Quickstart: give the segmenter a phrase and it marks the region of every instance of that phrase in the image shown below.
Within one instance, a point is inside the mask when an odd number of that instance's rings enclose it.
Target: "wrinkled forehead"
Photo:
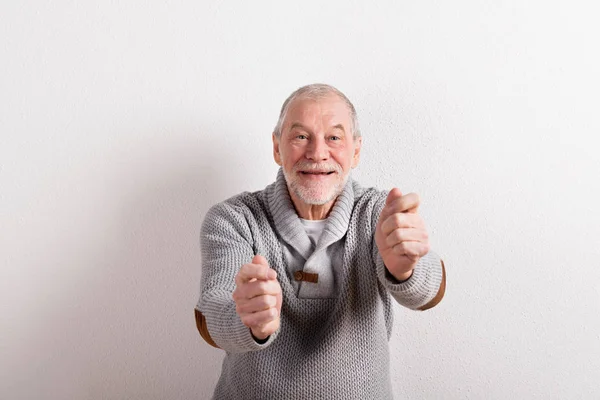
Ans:
[[[293,100],[288,107],[283,124],[286,128],[296,122],[304,122],[308,123],[318,121],[332,126],[340,124],[344,125],[347,129],[351,129],[351,112],[345,101],[333,93],[325,96],[315,97],[301,96]]]

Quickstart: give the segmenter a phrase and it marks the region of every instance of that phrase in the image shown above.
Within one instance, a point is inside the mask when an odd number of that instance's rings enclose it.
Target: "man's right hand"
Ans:
[[[256,339],[263,340],[267,338],[279,328],[282,299],[281,288],[277,279],[277,273],[269,267],[267,260],[262,255],[255,255],[251,262],[242,266],[235,278],[236,288],[233,293],[233,298],[236,304],[236,311],[245,325],[250,328],[252,334]]]

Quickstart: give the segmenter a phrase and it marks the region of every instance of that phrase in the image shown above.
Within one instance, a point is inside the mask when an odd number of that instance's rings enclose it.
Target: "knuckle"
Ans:
[[[236,313],[240,316],[244,316],[245,314],[245,309],[242,305],[236,304]]]
[[[385,241],[388,246],[393,247],[396,243],[396,241],[392,234],[386,237]]]
[[[431,247],[429,243],[426,243],[424,246],[424,255],[428,253],[430,251]]]
[[[267,271],[266,273],[267,268],[261,265],[259,265],[255,267],[255,275],[257,278],[264,279],[265,275],[266,277]]]
[[[259,333],[263,336],[268,336],[274,333],[275,330],[268,324],[267,324],[260,326],[258,329]]]
[[[270,296],[261,296],[257,298],[257,304],[255,305],[261,309],[265,309],[271,307],[271,301],[269,297]]]
[[[252,316],[248,315],[243,315],[245,316],[241,316],[241,320],[244,325],[248,327],[252,327],[254,324]]]
[[[278,293],[281,289],[281,288],[278,281],[276,280],[272,280],[268,282],[269,294],[274,294]]]
[[[386,239],[386,243],[390,246],[399,245],[401,244],[403,240],[403,236],[399,229],[395,229],[392,233],[390,233]]]
[[[396,213],[393,216],[394,227],[399,227],[402,225],[403,221],[403,215],[400,213]]]
[[[422,252],[423,250],[421,246],[415,246],[413,250],[412,249],[414,257],[420,257],[424,254]]]
[[[392,229],[394,219],[394,215],[392,214],[388,216],[383,221],[381,225],[381,230],[385,232],[387,232]]]
[[[257,295],[258,294],[263,294],[267,292],[268,290],[268,283],[264,281],[257,281],[255,287]]]
[[[402,241],[405,240],[405,236],[403,231],[401,229],[397,229],[394,231],[394,235],[396,239],[400,242],[404,242]]]
[[[264,325],[269,322],[265,317],[264,315],[261,315],[257,317],[254,324],[255,327],[261,327],[261,329],[264,329]]]
[[[241,266],[237,273],[235,277],[235,281],[238,282],[243,281],[244,277],[247,273],[247,264],[245,264]]]
[[[402,255],[400,254],[404,254],[404,251],[401,244],[395,244],[397,245],[393,246],[393,251],[397,254]]]

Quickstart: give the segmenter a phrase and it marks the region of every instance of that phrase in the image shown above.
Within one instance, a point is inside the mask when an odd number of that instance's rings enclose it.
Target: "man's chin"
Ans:
[[[324,205],[336,199],[340,193],[336,191],[331,192],[320,192],[316,193],[313,191],[300,187],[296,187],[292,189],[296,195],[300,200],[306,204],[311,205]]]
[[[327,184],[323,182],[307,182],[302,179],[298,179],[295,175],[290,176],[284,172],[284,175],[286,179],[289,191],[294,193],[297,198],[307,205],[325,205],[335,200],[340,195],[347,180],[349,175],[343,177],[342,182],[338,181],[332,185],[335,187],[331,187],[331,183]]]
[[[320,198],[303,198],[303,196],[298,196],[304,203],[308,205],[321,206],[326,204],[332,201],[334,199],[332,198],[328,198],[324,199]]]

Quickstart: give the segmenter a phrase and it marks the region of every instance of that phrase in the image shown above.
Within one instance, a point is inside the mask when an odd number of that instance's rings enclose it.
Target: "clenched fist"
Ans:
[[[401,281],[409,278],[418,260],[429,252],[430,246],[427,233],[423,219],[417,212],[420,200],[417,194],[411,193],[403,196],[399,189],[395,188],[388,193],[385,206],[379,218],[375,234],[375,238],[378,249],[387,269],[396,279]]]
[[[236,288],[233,293],[233,298],[236,304],[236,311],[243,323],[249,328],[256,339],[262,340],[267,338],[279,328],[282,299],[281,288],[278,281],[276,272],[270,268],[266,259],[260,255],[255,255],[251,262],[242,266],[235,278]]]

